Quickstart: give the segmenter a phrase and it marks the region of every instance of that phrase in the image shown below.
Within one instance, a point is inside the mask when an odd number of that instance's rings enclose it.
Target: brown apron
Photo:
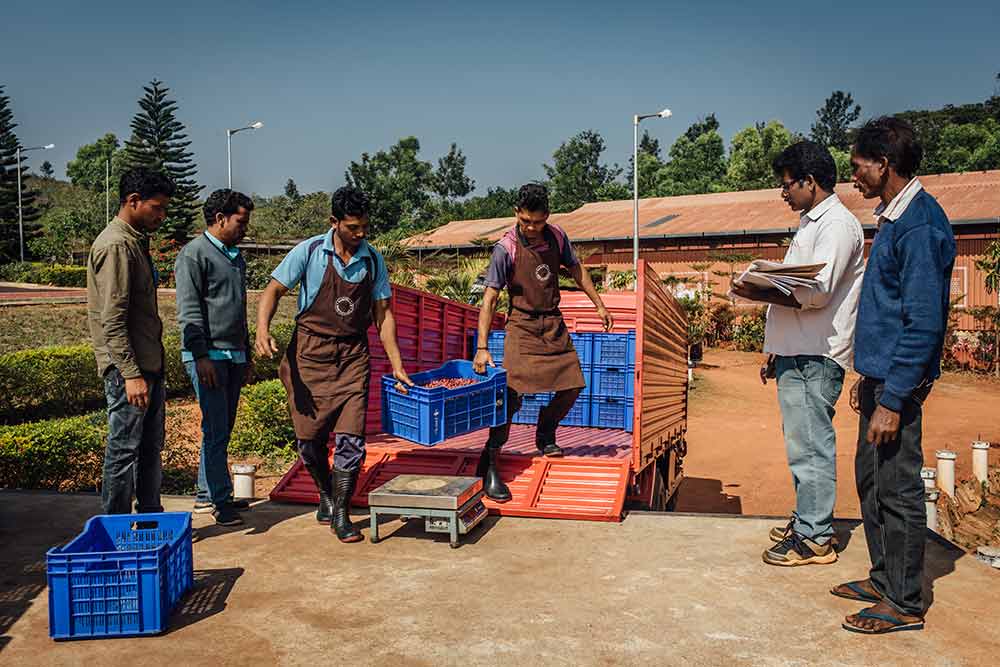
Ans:
[[[364,436],[369,387],[370,370],[367,331],[372,321],[372,268],[369,262],[366,277],[359,283],[352,283],[340,277],[334,266],[335,258],[332,252],[318,292],[309,308],[298,315],[291,342],[279,368],[279,376],[286,389],[296,437],[301,440],[327,439],[330,432]]]
[[[578,357],[558,306],[560,298],[558,280],[560,265],[560,255],[557,242],[551,230],[547,227],[542,231],[549,247],[541,253],[532,249],[522,235],[518,233],[519,246],[515,258],[512,275],[508,285],[511,308],[506,327],[503,365],[507,372],[508,387],[521,394],[559,391],[586,387]]]

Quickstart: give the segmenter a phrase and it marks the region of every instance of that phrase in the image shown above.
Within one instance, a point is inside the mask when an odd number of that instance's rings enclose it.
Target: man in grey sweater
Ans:
[[[236,415],[241,388],[252,374],[246,311],[246,264],[236,245],[244,238],[254,204],[247,195],[228,189],[212,192],[203,207],[207,230],[185,245],[178,255],[175,268],[177,315],[182,338],[182,358],[193,385],[202,415],[202,440],[195,511],[212,511],[217,525],[236,526],[244,523],[237,512],[249,508],[247,500],[234,500],[232,483],[228,471],[228,446]]]

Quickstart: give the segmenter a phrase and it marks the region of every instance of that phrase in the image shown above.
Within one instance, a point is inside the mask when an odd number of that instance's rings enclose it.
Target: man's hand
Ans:
[[[610,312],[606,309],[608,308],[602,306],[602,307],[598,309],[598,314],[601,318],[605,331],[610,332],[614,325],[614,319]]]
[[[150,387],[143,376],[135,378],[125,379],[125,389],[128,402],[135,407],[141,410],[147,409],[149,402]]]
[[[258,355],[269,359],[273,358],[273,355],[278,353],[279,349],[274,338],[266,331],[258,334],[255,340],[255,350]]]
[[[875,446],[887,445],[895,440],[898,434],[900,426],[900,414],[887,408],[879,404],[871,418],[866,438],[867,442]]]
[[[763,291],[752,285],[746,283],[734,282],[732,286],[731,291],[734,295],[745,299],[759,301]]]
[[[397,381],[395,388],[403,394],[408,394],[407,387],[411,387],[415,384],[402,367],[393,370],[393,376]]]
[[[863,377],[859,377],[852,386],[849,392],[849,404],[852,410],[857,414],[861,414],[861,398],[860,396],[862,383],[864,378]]]
[[[774,377],[774,369],[775,359],[774,355],[768,355],[761,367],[759,371],[760,378],[763,385],[766,385],[768,377]]]
[[[491,354],[487,349],[478,349],[473,362],[474,368],[474,372],[478,374],[486,374],[486,366],[495,367],[495,364]]]
[[[211,359],[207,356],[196,359],[196,371],[199,383],[206,388],[213,389],[217,388],[219,385],[215,367]]]

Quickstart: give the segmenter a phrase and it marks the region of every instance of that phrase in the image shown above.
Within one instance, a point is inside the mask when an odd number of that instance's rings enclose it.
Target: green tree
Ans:
[[[202,187],[195,180],[197,170],[183,124],[176,118],[177,102],[166,97],[170,89],[154,78],[144,89],[145,94],[138,102],[140,109],[131,122],[132,135],[125,146],[127,167],[144,166],[162,170],[173,180],[177,189],[171,201],[168,217],[159,232],[162,237],[181,243],[185,242],[194,228],[199,211],[198,198]]]
[[[670,148],[670,160],[655,174],[654,196],[674,196],[688,194],[698,194],[725,190],[726,163],[724,143],[720,134],[714,129],[700,135],[693,141],[685,134],[680,136]]]
[[[419,159],[420,143],[416,137],[410,136],[400,140],[387,151],[380,150],[373,155],[363,152],[360,162],[352,161],[344,177],[348,183],[363,190],[371,200],[370,220],[372,233],[376,235],[401,227],[415,232],[430,220],[433,214],[430,195],[434,181],[434,173],[431,163]]]
[[[48,160],[44,160],[40,168],[41,173],[43,178],[49,179],[53,178],[54,173],[54,169],[52,164]]]
[[[495,187],[497,188],[489,188],[486,195],[476,196],[469,198],[462,204],[460,217],[454,218],[469,220],[513,217],[513,210],[517,200],[518,189],[512,188]]]
[[[685,131],[685,135],[691,142],[695,142],[701,135],[713,132],[717,132],[720,127],[720,125],[714,113],[710,113],[703,119],[698,120]]]
[[[4,94],[4,87],[0,85],[0,261],[10,261],[20,257],[18,214],[17,162],[16,151],[21,146],[14,129],[16,125],[10,105],[9,97]],[[35,222],[40,215],[35,205],[35,193],[28,186],[27,176],[28,168],[22,155],[21,168],[21,190],[22,210],[26,239],[36,232],[37,228]]]
[[[847,150],[850,145],[849,130],[852,124],[856,122],[861,113],[861,106],[854,103],[852,95],[839,90],[832,93],[824,102],[824,106],[816,111],[817,121],[811,126],[811,139],[822,146],[832,146],[842,150]]]
[[[794,142],[794,135],[778,121],[771,121],[765,125],[759,124],[745,128],[733,136],[727,170],[727,177],[730,187],[739,190],[748,190],[769,188],[774,186],[774,176],[771,166],[773,160],[786,148]]]
[[[600,134],[592,130],[586,130],[576,135],[560,145],[553,155],[553,165],[543,165],[549,181],[550,203],[553,212],[567,212],[598,199],[597,193],[601,188],[614,181],[621,174],[622,169],[616,165],[610,166],[601,163],[601,155],[605,149],[605,142]]]
[[[838,149],[835,147],[830,147],[829,150],[835,162],[837,171],[837,178],[838,182],[847,182],[851,180],[853,172],[850,160],[850,152]]]
[[[296,203],[301,200],[301,195],[295,181],[291,178],[289,178],[286,183],[284,189],[284,195],[291,201]]]
[[[54,206],[44,213],[40,219],[40,232],[29,244],[34,256],[74,265],[77,255],[84,255],[91,244],[106,224],[104,194],[85,190],[80,192],[67,204]]]
[[[1000,292],[1000,241],[995,240],[991,242],[980,259],[976,260],[976,267],[984,273],[985,286],[988,293],[993,294]],[[995,374],[1000,378],[1000,309],[994,306],[984,308],[985,313],[992,322],[994,337],[993,353],[995,368]]]
[[[938,145],[937,161],[943,172],[955,172],[996,169],[1000,166],[1000,124],[991,117],[978,124],[969,123],[948,125],[942,130]]]
[[[75,158],[67,164],[67,174],[72,184],[97,192],[104,192],[107,167],[107,159],[111,160],[109,187],[113,208],[118,200],[118,184],[121,174],[126,168],[126,154],[124,149],[120,148],[119,141],[113,133],[108,133],[92,143],[84,145],[78,148]]]
[[[640,161],[645,156],[654,158],[657,164],[662,164],[661,157],[661,150],[659,140],[653,137],[649,134],[648,130],[644,130],[638,146],[638,152],[640,156]],[[630,184],[633,182],[633,156],[629,156],[628,165],[626,172],[626,182]],[[642,177],[642,170],[640,170],[640,180]]]
[[[907,111],[895,114],[899,118],[906,120],[913,126],[924,150],[924,157],[919,174],[947,173],[948,169],[942,158],[942,140],[945,128],[952,125],[983,124],[988,118],[1000,122],[1000,96],[995,96],[983,102],[956,106],[948,105],[940,109]]]
[[[475,190],[475,181],[466,175],[466,157],[456,144],[452,142],[448,154],[438,159],[437,169],[434,174],[433,183],[433,189],[443,200],[450,200],[467,196]]]

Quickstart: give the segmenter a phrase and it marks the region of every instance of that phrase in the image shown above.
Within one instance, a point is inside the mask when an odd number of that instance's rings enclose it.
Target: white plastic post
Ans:
[[[925,506],[926,512],[927,528],[936,532],[937,526],[937,518],[936,503],[939,497],[939,491],[935,489],[935,490],[925,492]]]
[[[955,452],[948,450],[939,450],[936,452],[937,464],[937,487],[951,498],[954,498],[955,488],[955,462],[958,456]]]
[[[972,454],[973,476],[981,483],[986,483],[988,476],[988,457],[990,445],[988,442],[978,441],[972,442]]]
[[[251,464],[233,464],[231,468],[233,475],[234,497],[242,499],[254,499],[254,494],[255,478],[256,466]]]
[[[936,484],[937,472],[935,468],[929,467],[923,467],[921,470],[921,475],[924,485],[925,491],[932,491],[936,489]]]

